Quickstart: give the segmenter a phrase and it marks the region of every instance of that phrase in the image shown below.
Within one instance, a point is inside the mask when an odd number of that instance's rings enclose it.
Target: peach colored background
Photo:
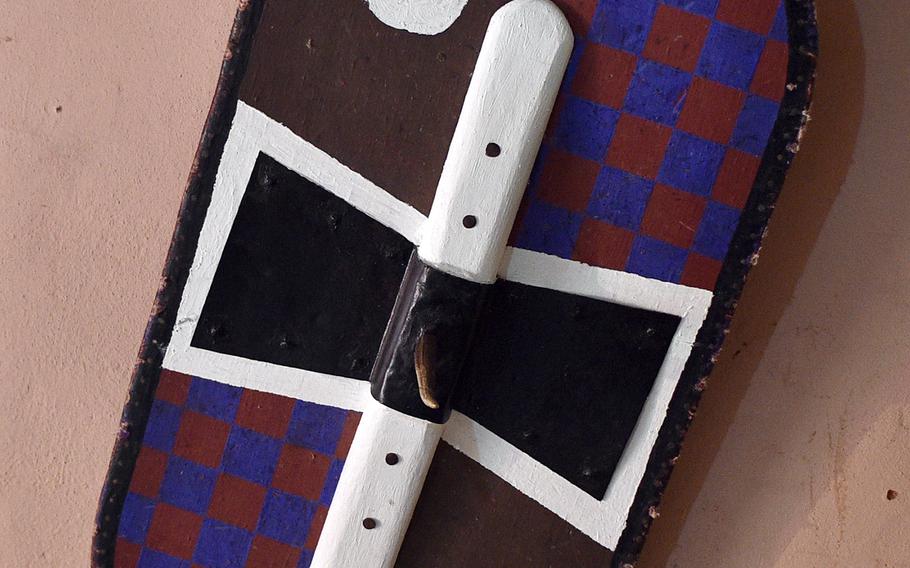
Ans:
[[[645,551],[642,566],[910,567],[910,284],[910,149],[910,11],[905,0],[818,0],[823,41],[814,119],[773,221],[761,262],[755,271]],[[93,518],[132,365],[154,294],[189,167],[215,83],[236,1],[0,1],[0,314],[0,567],[63,567],[87,565]],[[899,492],[895,500],[885,499],[888,488]]]

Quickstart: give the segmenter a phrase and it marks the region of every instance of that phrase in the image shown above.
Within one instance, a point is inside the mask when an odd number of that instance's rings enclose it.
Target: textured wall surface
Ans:
[[[852,3],[847,0],[818,0],[822,39],[814,118],[772,223],[762,258],[747,288],[736,321],[681,458],[641,563],[645,568],[702,566],[749,567],[910,566],[910,261],[910,235],[905,228],[910,209],[905,187],[910,175],[910,111],[905,103],[910,92],[910,15],[903,0]],[[139,2],[35,1],[26,4],[0,0],[0,269],[0,511],[0,566],[86,566],[94,514],[132,364],[151,305],[192,156],[212,94],[235,5],[233,0]]]

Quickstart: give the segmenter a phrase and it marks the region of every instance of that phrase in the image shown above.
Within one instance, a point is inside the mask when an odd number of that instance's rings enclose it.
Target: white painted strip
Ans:
[[[390,27],[424,35],[436,35],[446,30],[457,20],[468,0],[367,0],[371,11],[378,19]]]
[[[346,461],[312,561],[313,568],[329,568],[390,567],[394,564],[444,426],[417,419],[391,409],[371,399],[365,409]],[[398,461],[391,465],[385,460],[388,453],[396,454]],[[364,526],[364,519],[372,519],[376,525],[369,529]]]
[[[247,388],[339,408],[361,411],[371,398],[369,392],[370,382],[305,370],[191,347],[181,355],[164,362],[163,368],[243,388]]]
[[[603,300],[623,305],[685,317],[692,310],[706,309],[712,298],[711,291],[655,280],[630,273],[593,266],[529,250],[508,247],[499,271],[503,279]]]
[[[240,100],[234,121],[235,125],[241,120],[243,129],[254,137],[257,144],[257,150],[265,153],[292,170],[346,201],[369,216],[399,233],[413,243],[418,244],[420,231],[426,220],[425,216],[413,207],[401,201],[344,165],[328,154],[296,135],[291,130]]]
[[[548,121],[571,51],[574,39],[570,27],[559,9],[548,0],[514,0],[497,11],[491,19],[447,156],[419,249],[421,259],[439,269],[476,282],[491,283],[495,281],[498,267]],[[468,215],[474,218],[476,225],[464,224]]]
[[[562,13],[548,0],[516,0],[497,11],[492,18],[483,43],[418,250],[422,260],[444,271],[478,282],[494,282],[507,239],[570,54],[573,37]],[[393,566],[444,426],[435,425],[374,404],[363,416],[312,562],[319,567]],[[393,447],[400,447],[410,468],[389,467],[382,458]],[[501,146],[502,155],[487,157],[486,147],[491,141]],[[376,519],[377,527],[367,531],[361,523],[366,516]],[[466,215],[476,216],[476,227],[462,222]]]

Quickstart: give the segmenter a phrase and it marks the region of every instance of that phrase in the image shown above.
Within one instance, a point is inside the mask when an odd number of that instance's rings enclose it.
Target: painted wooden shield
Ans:
[[[676,457],[805,124],[817,46],[811,0],[465,0],[432,2],[249,0],[239,8],[216,95],[194,165],[101,498],[93,552],[94,565],[126,567],[485,566],[627,566],[636,560]]]

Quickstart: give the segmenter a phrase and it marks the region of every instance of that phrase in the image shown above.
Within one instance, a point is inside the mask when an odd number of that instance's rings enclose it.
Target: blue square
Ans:
[[[764,46],[764,38],[753,33],[718,22],[713,22],[703,48],[696,72],[700,75],[721,83],[743,90],[747,90],[751,82]]]
[[[663,0],[664,4],[682,9],[691,13],[709,17],[713,17],[718,7],[719,0]]]
[[[611,167],[603,167],[597,179],[588,208],[588,214],[595,218],[636,232],[640,224],[653,188],[654,182]]]
[[[668,145],[658,178],[660,182],[682,190],[706,197],[710,194],[725,153],[724,146],[675,130]]]
[[[706,208],[692,247],[693,250],[706,256],[719,260],[723,260],[727,253],[730,242],[739,222],[740,210],[713,202],[709,202]]]
[[[206,519],[201,529],[194,554],[194,561],[208,568],[243,568],[250,548],[253,537],[248,531],[211,519]]]
[[[203,514],[208,508],[217,475],[216,471],[190,461],[174,456],[170,456],[160,490],[160,496],[163,501],[192,512]]]
[[[222,467],[224,471],[262,485],[269,485],[273,475],[282,446],[282,442],[254,431],[234,426],[229,436],[222,459]]]
[[[313,556],[313,552],[305,549],[302,549],[298,564],[296,568],[310,568],[312,562]]]
[[[629,87],[624,104],[625,110],[653,121],[672,126],[676,121],[682,109],[691,79],[691,74],[650,60],[641,59],[638,65]]]
[[[773,39],[784,42],[788,42],[788,21],[784,2],[782,1],[779,6],[772,28],[769,35]]]
[[[342,432],[347,416],[347,410],[297,400],[294,407],[286,439],[291,443],[329,455],[334,453]]]
[[[172,449],[181,420],[182,410],[178,407],[161,400],[154,400],[143,437],[143,444],[167,453]]]
[[[603,160],[619,116],[619,112],[608,107],[600,105],[572,96],[567,96],[565,104],[561,111],[553,138],[554,144],[567,151],[582,157],[599,162]]]
[[[525,214],[517,241],[517,247],[566,258],[571,258],[581,225],[581,216],[564,209],[548,205],[538,201],[532,203]]]
[[[678,283],[682,273],[687,255],[687,251],[664,242],[644,236],[637,236],[634,241],[626,268],[627,271],[649,278],[654,278],[662,281]]]
[[[190,562],[173,557],[164,553],[153,550],[154,549],[144,548],[141,553],[139,560],[137,564],[137,568],[190,568]]]
[[[193,377],[190,387],[186,404],[187,408],[197,411],[227,422],[233,422],[239,403],[242,390],[240,388],[225,384]]]
[[[305,544],[313,517],[317,508],[316,504],[297,496],[291,495],[271,488],[266,497],[258,524],[257,533],[261,534],[290,545],[300,547]]]
[[[636,0],[601,0],[593,18],[588,38],[594,41],[637,54],[641,53],[650,30],[656,8],[656,2]]]
[[[730,142],[732,146],[756,156],[761,156],[767,144],[777,118],[779,107],[778,103],[763,98],[755,95],[749,95],[740,114]]]
[[[125,498],[121,513],[118,529],[118,535],[136,544],[143,544],[148,530],[155,507],[155,503],[151,500],[137,494],[130,492]]]
[[[539,182],[541,174],[546,164],[550,151],[549,147],[545,141],[541,145],[530,174],[527,188],[523,197],[523,201],[527,201],[535,195],[539,187]]]
[[[578,36],[575,36],[573,47],[560,88],[560,91],[569,91],[583,53],[586,46],[585,40]]]
[[[335,459],[331,464],[326,476],[323,489],[320,498],[320,503],[328,507],[331,503],[335,491],[345,462],[342,460]]]

